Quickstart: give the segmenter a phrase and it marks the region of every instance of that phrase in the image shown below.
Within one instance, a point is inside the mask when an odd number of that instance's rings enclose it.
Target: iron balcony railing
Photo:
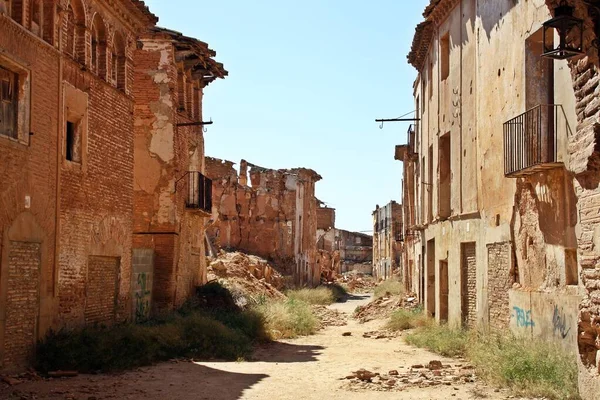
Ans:
[[[558,157],[558,136],[568,133],[568,125],[562,105],[539,105],[504,123],[504,155],[505,177],[517,177],[532,174],[546,169],[555,168],[563,164]]]
[[[186,208],[204,211],[208,213],[212,213],[212,180],[203,175],[202,173],[192,171],[188,173],[188,184],[186,200]]]

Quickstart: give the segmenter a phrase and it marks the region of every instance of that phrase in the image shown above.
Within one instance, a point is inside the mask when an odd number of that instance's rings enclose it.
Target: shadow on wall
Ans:
[[[511,9],[515,7],[520,0],[498,0],[496,1],[492,1],[478,2],[479,6],[477,10],[477,14],[481,20],[481,24],[485,31],[488,39],[491,39],[491,34],[492,30],[497,29],[498,25],[503,23],[502,18],[509,13]]]

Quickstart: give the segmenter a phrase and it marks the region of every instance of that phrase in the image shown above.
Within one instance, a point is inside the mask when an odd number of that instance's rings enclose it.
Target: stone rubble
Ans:
[[[419,307],[418,301],[415,295],[413,293],[403,296],[392,296],[388,295],[380,298],[377,298],[365,306],[358,307],[354,314],[354,318],[358,319],[362,323],[378,319],[384,319],[389,318],[393,311],[403,308],[411,310]]]
[[[396,370],[392,370],[387,373],[374,372],[364,369],[360,369],[341,379],[347,381],[342,386],[343,389],[354,391],[401,391],[409,388],[416,387],[422,388],[442,385],[453,386],[469,383],[477,382],[477,378],[473,367],[469,365],[455,364],[454,366],[450,365],[444,365],[440,360],[432,360],[426,365],[415,365],[405,368],[400,367]]]

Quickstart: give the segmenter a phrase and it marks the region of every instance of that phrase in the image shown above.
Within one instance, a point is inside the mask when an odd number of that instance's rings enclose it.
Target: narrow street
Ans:
[[[509,392],[503,391],[497,392],[479,383],[457,383],[427,387],[417,387],[396,391],[379,391],[349,388],[349,381],[341,379],[362,368],[375,372],[386,373],[391,370],[406,372],[415,364],[427,365],[431,360],[440,360],[444,365],[459,366],[462,361],[443,358],[429,352],[405,344],[401,338],[387,339],[364,338],[363,333],[376,330],[384,323],[380,320],[362,324],[349,317],[347,326],[329,327],[313,336],[279,342],[258,349],[252,362],[170,362],[117,375],[82,376],[46,381],[28,382],[12,387],[0,388],[0,399],[95,400],[108,399],[209,400],[260,399],[343,399],[347,400],[358,399],[470,399],[474,398],[503,399],[509,398]],[[369,301],[369,295],[356,295],[344,303],[338,303],[330,306],[350,315],[356,307]],[[351,332],[351,336],[342,336],[346,332]]]

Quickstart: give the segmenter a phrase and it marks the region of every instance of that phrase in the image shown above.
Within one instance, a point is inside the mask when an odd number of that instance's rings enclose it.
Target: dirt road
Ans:
[[[383,321],[375,321],[362,325],[350,318],[348,325],[341,327],[330,327],[313,336],[272,344],[258,350],[253,360],[248,362],[207,362],[197,363],[185,362],[167,363],[118,375],[81,376],[69,379],[25,383],[11,387],[0,387],[0,399],[96,400],[105,399],[194,400],[200,399],[217,400],[252,399],[286,400],[315,399],[345,400],[398,399],[508,399],[510,394],[505,391],[497,391],[477,383],[456,382],[432,387],[413,387],[399,391],[378,391],[362,388],[360,384],[341,379],[361,368],[375,372],[386,373],[391,370],[406,372],[413,364],[426,364],[433,360],[440,360],[444,364],[457,365],[461,361],[442,358],[426,351],[406,345],[401,338],[387,339],[363,338],[362,333],[379,328]],[[346,302],[330,306],[350,314],[359,305],[368,301],[368,297],[356,296]],[[342,336],[346,332],[351,332],[351,336]]]

